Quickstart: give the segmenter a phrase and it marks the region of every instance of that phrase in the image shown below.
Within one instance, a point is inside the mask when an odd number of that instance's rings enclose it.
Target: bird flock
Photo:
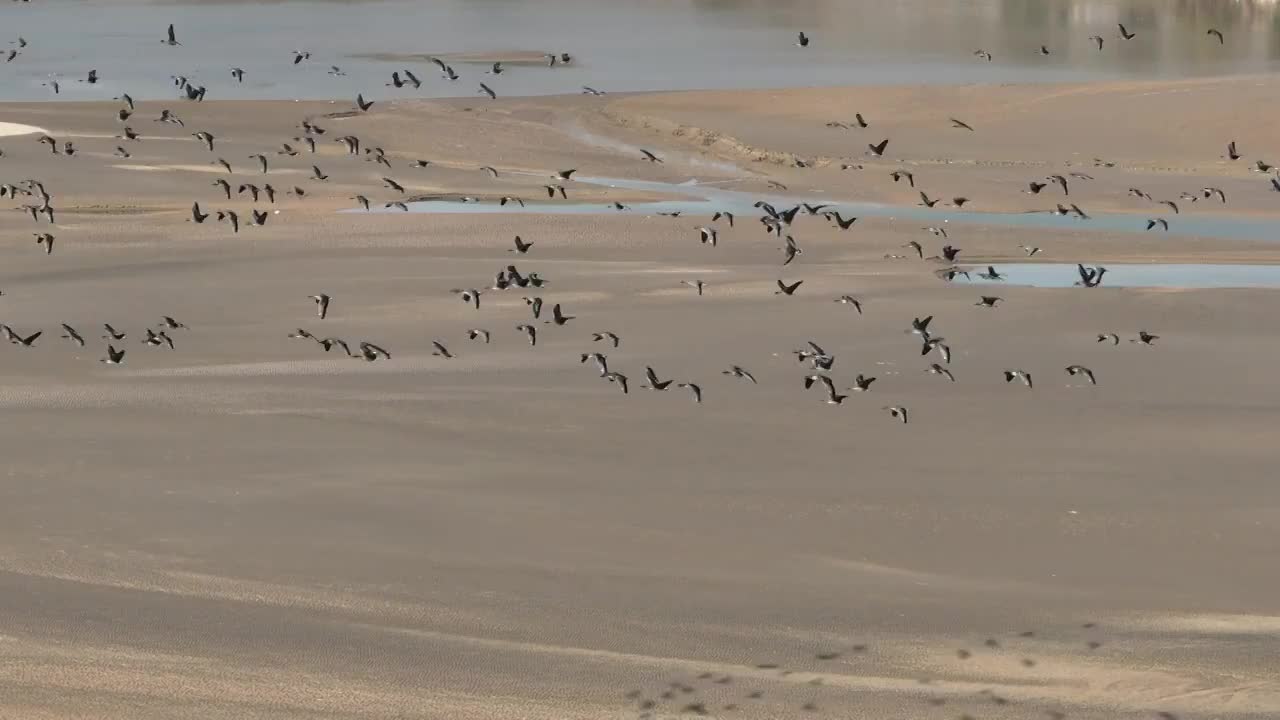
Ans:
[[[273,158],[262,152],[234,156],[213,128],[189,129],[176,110],[164,107],[152,122],[182,128],[226,175],[212,180],[213,195],[192,201],[189,222],[200,226],[212,218],[238,234],[242,227],[265,227],[274,215],[257,204],[275,205],[278,193],[304,199],[312,191],[299,185],[278,189],[268,179],[293,158],[313,154],[330,133],[315,116],[299,120],[297,133],[282,141]],[[377,202],[383,209],[407,211],[412,200],[406,183],[389,176],[392,171],[430,168],[431,160],[404,160],[352,133],[330,138],[351,156],[382,166],[389,173],[380,178],[381,187],[351,196],[358,209],[372,211],[375,192],[391,192],[391,196]],[[794,235],[800,217],[821,217],[839,231],[850,231],[858,220],[826,204],[803,203],[783,208],[763,200],[753,203],[764,231],[781,239],[782,267],[792,266],[805,252]],[[854,393],[870,393],[877,378],[858,373],[848,386],[831,378],[836,356],[812,341],[793,354],[812,371],[802,376],[803,389],[821,388],[823,402],[840,406]],[[46,256],[63,247],[51,230],[56,224],[54,197],[41,180],[29,179],[0,185],[0,197],[30,199],[18,208],[50,229],[32,234]],[[943,263],[933,275],[948,282],[975,273],[987,282],[1007,279],[992,265],[978,272],[959,264],[961,249],[952,244],[945,224],[923,228],[946,243],[926,257],[924,243],[914,240],[905,244],[919,260]],[[907,331],[918,338],[926,372],[956,383],[951,342],[936,332],[930,316],[913,320]],[[523,272],[513,263],[497,271],[493,281],[451,291],[475,310],[482,312],[481,297],[487,293],[544,288],[550,283],[536,272]],[[552,303],[549,317],[543,319],[543,298],[536,294],[523,297],[531,317],[508,330],[536,349],[543,332],[567,327],[578,317],[568,314],[562,303]],[[298,327],[286,337],[313,341],[327,353],[339,348],[345,356],[370,362],[392,359],[391,351],[370,340],[350,341]],[[1088,221],[1090,215],[1069,199],[1073,183],[1093,181],[1092,175],[1076,171],[1030,180],[1024,193],[1037,196],[1053,185],[1064,199],[1051,212]],[[122,92],[113,119],[121,125],[115,155],[130,158],[144,145],[144,134],[133,128],[137,107],[131,95]],[[1157,199],[1136,187],[1127,194],[1180,215],[1184,204],[1213,199],[1225,205],[1228,196],[1220,187],[1206,187],[1175,200]],[[916,190],[921,206],[963,208],[972,201],[966,196],[940,197],[918,188],[919,172],[897,167],[889,177]],[[735,227],[735,213],[722,208],[696,229],[700,245],[719,249],[724,233]],[[689,379],[663,380],[651,366],[645,366],[643,389],[661,392],[673,387],[687,390],[696,403],[703,403],[705,383]],[[580,353],[581,363],[593,362],[599,376],[627,395],[632,390],[628,374],[611,367],[605,352]],[[577,168],[549,172],[541,187],[549,200],[566,199]],[[185,75],[173,75],[179,101],[204,102],[209,88]],[[167,317],[157,333],[148,327],[140,341],[148,346],[176,348],[170,331],[186,327]],[[501,62],[493,62],[484,73],[489,79],[478,82],[478,93],[496,100],[495,79],[512,71]],[[79,151],[72,141],[42,135],[36,139],[54,156],[74,157]],[[411,69],[392,70],[387,87],[420,89],[424,81]],[[1108,269],[1079,264],[1077,287],[1099,288]],[[350,111],[328,114],[329,118],[360,118],[378,103],[359,92]],[[784,299],[803,293],[804,279],[776,279],[774,294]],[[860,111],[849,121],[830,120],[828,128],[863,131],[875,125]],[[1002,369],[1004,381],[1035,389],[1032,372],[1021,368]],[[0,325],[10,343],[29,348],[41,337],[41,330],[26,335]],[[1073,363],[1062,370],[1072,379],[1098,384],[1092,369]],[[881,406],[889,417],[905,425],[915,416],[907,407],[891,403]],[[732,365],[721,372],[727,378],[757,384],[757,377],[742,365]],[[458,82],[462,76],[444,59],[430,58],[444,82]],[[321,292],[311,296],[320,323],[328,319],[332,296]],[[159,42],[179,54],[184,45],[172,23],[164,31]],[[501,334],[484,328],[469,328],[466,339],[488,345]],[[623,339],[609,330],[591,332],[592,341],[618,349]],[[433,356],[451,360],[459,358],[443,337],[432,340]],[[866,156],[885,159],[892,138],[866,143]],[[202,204],[232,201],[234,197],[252,200],[247,212],[226,207],[203,209]],[[332,175],[311,161],[308,182],[322,188]],[[981,295],[974,305],[995,312],[1006,303],[1000,295]],[[947,117],[950,129],[974,135],[982,130],[963,118]],[[509,251],[524,257],[536,252],[534,243],[516,236]],[[545,53],[546,67],[553,68],[575,62],[569,53]],[[122,365],[126,352],[109,343],[102,362]],[[850,293],[833,299],[863,315],[865,303]],[[296,66],[312,61],[311,51],[296,50],[281,63]],[[641,147],[636,162],[663,164],[659,154]],[[681,280],[703,298],[709,286],[701,278]],[[1148,218],[1146,230],[1169,230],[1167,217]],[[7,60],[14,62],[31,43],[19,37]],[[497,204],[525,207],[525,198],[503,194]],[[1151,346],[1157,337],[1141,329],[1131,342]],[[508,172],[490,164],[475,168],[495,179]],[[815,39],[802,31],[794,44],[803,50],[812,47]],[[64,324],[64,337],[82,346],[84,336]],[[108,343],[124,342],[126,336],[106,324]],[[228,70],[236,85],[244,82],[246,70],[235,66]],[[1138,34],[1119,24],[1118,39],[1132,42]],[[1119,345],[1117,333],[1099,333],[1097,341]],[[1224,157],[1234,162],[1242,157],[1232,140]],[[81,82],[99,83],[98,70],[90,68]],[[1259,159],[1253,169],[1268,174],[1275,168]],[[1028,257],[1042,253],[1041,247],[1020,246]],[[990,63],[993,54],[980,48],[974,55]],[[1223,33],[1211,28],[1207,34],[1225,45]],[[1102,52],[1105,38],[1096,35],[1089,38]],[[606,93],[586,86],[581,92],[594,97]],[[343,75],[340,66],[330,66],[330,75]],[[1271,176],[1272,189],[1280,191],[1280,181]],[[843,169],[862,169],[862,165],[844,164]],[[482,202],[478,198],[462,197],[462,202]],[[1095,158],[1097,168],[1112,165]],[[632,209],[615,201],[615,210]],[[678,219],[681,212],[661,213]],[[771,188],[786,188],[770,180]]]

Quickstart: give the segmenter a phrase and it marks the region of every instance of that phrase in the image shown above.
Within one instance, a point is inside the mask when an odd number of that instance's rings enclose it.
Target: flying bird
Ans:
[[[1016,379],[1019,380],[1029,389],[1033,388],[1032,376],[1026,371],[1018,369],[1004,370],[1004,376],[1006,383],[1012,382]]]
[[[949,119],[953,126],[953,128],[961,129],[965,129],[970,131],[974,131],[974,128],[968,124],[962,121],[955,118],[949,118]]]
[[[643,388],[654,391],[665,391],[672,384],[673,380],[659,381],[655,372],[652,367],[646,366],[645,376],[647,384],[642,386]]]
[[[804,48],[809,46],[810,42],[810,38],[802,31],[798,33],[798,38],[795,46]]]
[[[361,112],[367,112],[374,103],[373,101],[367,101],[364,99],[362,94],[358,94],[356,100],[356,105]]]
[[[177,46],[182,44],[177,41],[174,24],[169,24],[167,30],[167,37],[161,41],[164,44],[171,46]]]
[[[1207,35],[1216,37],[1219,41],[1220,45],[1225,44],[1225,40],[1222,32],[1216,28],[1212,28],[1207,31]]]
[[[1132,33],[1127,30],[1124,24],[1118,24],[1119,32],[1121,37],[1126,40],[1132,40],[1136,35],[1136,33]]]
[[[775,291],[775,295],[780,294],[788,296],[792,296],[804,281],[797,281],[789,285],[785,284],[782,280],[777,280],[776,282],[779,289]]]
[[[527,324],[521,324],[516,326],[516,329],[525,333],[528,339],[530,346],[536,346],[537,334],[536,328],[534,326]]]
[[[1083,375],[1091,385],[1097,385],[1093,370],[1081,365],[1070,365],[1065,368],[1065,372],[1072,376]]]
[[[839,405],[849,396],[837,394],[834,384],[829,376],[816,374],[804,377],[804,383],[805,389],[809,389],[816,383],[820,383],[824,385],[827,392],[827,403]]]
[[[754,384],[758,384],[757,380],[751,373],[740,366],[734,365],[730,369],[722,371],[721,374],[751,381]]]
[[[905,407],[897,406],[887,406],[882,409],[888,412],[893,417],[900,420],[904,424],[908,424],[908,412]]]
[[[676,387],[684,388],[688,388],[692,393],[695,403],[700,404],[702,401],[702,391],[699,385],[692,383],[678,383]]]
[[[836,303],[852,305],[859,314],[862,315],[862,306],[860,302],[851,295],[843,295],[835,300]]]
[[[474,308],[478,310],[480,306],[480,300],[481,292],[476,289],[462,289],[454,288],[449,292],[460,295],[461,299],[465,302],[473,305]]]
[[[614,348],[618,347],[620,343],[620,337],[611,331],[604,331],[602,332],[592,333],[593,342],[597,342],[607,340],[611,341]]]
[[[877,144],[868,144],[869,152],[876,157],[882,157],[886,149],[890,139],[886,139]]]
[[[325,319],[327,316],[327,311],[331,302],[331,297],[326,294],[320,294],[309,296],[316,304],[317,310],[317,314],[320,319]]]
[[[939,375],[945,377],[951,382],[955,382],[955,378],[952,372],[948,369],[936,363],[930,365],[926,370],[927,373],[935,375]]]

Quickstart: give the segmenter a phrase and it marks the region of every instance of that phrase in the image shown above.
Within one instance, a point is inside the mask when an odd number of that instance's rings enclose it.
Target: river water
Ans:
[[[577,93],[584,84],[611,92],[674,89],[808,86],[884,83],[1028,82],[1268,72],[1280,68],[1280,10],[1274,0],[670,0],[635,2],[596,0],[410,0],[245,2],[241,1],[39,0],[0,3],[0,100],[107,99],[128,91],[135,99],[175,97],[171,76],[184,75],[209,88],[208,98],[346,98],[360,91],[377,98],[471,96],[484,81],[502,95]],[[513,66],[500,76],[484,75],[482,65],[454,62],[461,81],[445,81],[430,63],[386,56],[508,52],[570,52],[575,61],[567,67]],[[384,87],[392,69],[410,66],[424,82],[421,89]],[[181,48],[160,43],[169,22],[177,24]],[[2,62],[19,35],[29,43],[12,62]],[[803,29],[813,40],[808,48],[795,47],[796,34]],[[293,66],[293,50],[311,51],[312,59]],[[1118,37],[1117,21],[1138,35],[1128,42]],[[101,79],[95,86],[77,81],[96,68]],[[1224,31],[1225,45],[1205,33],[1210,26]],[[56,98],[45,82],[57,77],[63,90]],[[230,77],[233,65],[247,71],[243,84]],[[1093,34],[1105,38],[1102,52],[1087,39]],[[990,62],[972,55],[979,48],[993,54]],[[346,75],[328,75],[330,65],[338,65]]]

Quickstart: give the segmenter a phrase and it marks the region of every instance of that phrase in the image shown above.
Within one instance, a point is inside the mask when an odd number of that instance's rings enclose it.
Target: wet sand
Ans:
[[[1280,511],[1271,434],[1280,417],[1270,378],[1280,339],[1267,332],[1280,302],[1273,290],[1001,289],[1002,308],[973,307],[984,288],[944,284],[902,244],[943,245],[914,222],[866,218],[845,233],[802,213],[791,231],[805,251],[790,267],[753,217],[739,217],[714,250],[696,241],[706,216],[345,214],[357,192],[387,203],[384,175],[415,193],[535,197],[554,171],[678,182],[693,178],[767,192],[771,180],[819,197],[915,203],[887,173],[910,166],[930,193],[970,195],[984,209],[1031,210],[1060,199],[1020,194],[1028,180],[1079,168],[1096,178],[1071,185],[1081,206],[1152,213],[1124,191],[1137,184],[1161,198],[1214,185],[1229,193],[1225,209],[1200,199],[1183,212],[1275,215],[1267,179],[1244,166],[1274,145],[1272,80],[1247,78],[1204,86],[1191,83],[929,89],[936,110],[908,112],[924,91],[906,88],[377,103],[368,115],[324,119],[348,103],[232,102],[138,104],[135,144],[115,139],[114,103],[2,104],[0,120],[38,126],[81,151],[55,158],[31,136],[4,137],[0,181],[39,177],[56,197],[58,248],[47,257],[30,236],[47,228],[16,211],[0,212],[0,320],[21,332],[46,331],[34,348],[6,347],[0,377],[7,476],[0,482],[0,714],[36,718],[637,717],[646,698],[659,716],[808,717],[1154,718],[1266,718],[1278,713],[1275,533]],[[1020,243],[1042,247],[1035,262],[1280,262],[1273,242],[1096,232],[973,227],[951,233],[970,264],[1025,260]],[[247,213],[268,204],[219,199],[213,156],[234,164],[232,180],[306,189],[304,200],[280,195],[266,228],[189,223],[190,202]],[[542,324],[536,349],[513,326],[530,318],[520,290],[486,292],[477,312],[449,290],[485,286],[511,261],[552,281],[538,293],[578,317],[563,328]],[[844,386],[859,372],[878,377],[872,390],[833,407],[801,389],[805,368],[789,353],[812,339],[839,357],[832,375]],[[955,384],[928,374],[909,321],[926,314],[953,345]],[[387,347],[394,359],[366,364],[285,336],[296,327]],[[315,155],[275,156],[305,116],[329,129]],[[706,399],[640,390],[645,365],[667,378],[700,383]],[[101,322],[129,331],[125,365],[102,365]],[[331,139],[349,133],[387,151],[392,170],[347,154]],[[163,314],[183,320],[173,352],[137,340]],[[578,359],[598,349],[633,382],[626,396]],[[571,199],[634,203],[644,195],[566,182]],[[831,131],[823,123],[863,111],[873,128]],[[1074,362],[1093,368],[1099,387],[1083,386],[1061,370]],[[1036,389],[1003,383],[1004,368],[1030,369]],[[872,162],[860,149],[887,136],[892,157]],[[57,337],[62,321],[86,335],[85,350]],[[775,296],[777,278],[806,281],[794,298]],[[335,298],[323,322],[307,296],[320,291]],[[720,374],[734,363],[756,373],[758,386]],[[164,106],[179,112],[185,128],[150,122]],[[188,134],[203,128],[219,136],[212,155]],[[616,351],[590,339],[607,328],[623,338]],[[508,252],[515,234],[536,244],[527,257]],[[1234,164],[1218,158],[1232,138],[1246,158]],[[832,159],[809,171],[789,166],[794,157]],[[1161,336],[1153,348],[1128,342],[1141,329]],[[886,404],[910,408],[907,426],[888,418]],[[832,301],[847,292],[862,300],[864,314]],[[472,326],[493,331],[490,345],[466,340]],[[264,178],[247,156],[260,151],[273,163]],[[948,128],[950,115],[973,123],[974,133]],[[1100,332],[1120,333],[1119,347],[1094,342]],[[837,171],[838,158],[856,159],[863,171]],[[638,146],[664,157],[663,165],[642,162]],[[1238,118],[1217,97],[1252,109]],[[458,357],[432,356],[434,338]],[[701,299],[682,280],[706,281]],[[331,178],[308,180],[313,161]]]

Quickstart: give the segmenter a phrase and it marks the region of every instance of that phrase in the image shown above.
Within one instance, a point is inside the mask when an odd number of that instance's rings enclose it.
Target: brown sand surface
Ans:
[[[32,718],[637,718],[648,699],[657,718],[706,712],[718,717],[1119,718],[1265,718],[1280,715],[1276,549],[1280,496],[1274,472],[1280,399],[1274,391],[1276,290],[1001,287],[998,310],[973,307],[983,288],[943,283],[902,244],[942,245],[915,222],[866,217],[847,233],[802,213],[791,230],[805,253],[782,269],[778,240],[741,215],[714,249],[696,241],[707,216],[343,213],[358,192],[381,204],[398,196],[378,183],[392,176],[414,194],[535,197],[555,170],[679,183],[691,176],[763,192],[769,179],[834,198],[915,202],[886,176],[901,160],[940,193],[964,192],[987,209],[1035,209],[1057,198],[1022,196],[1026,180],[1085,166],[1097,179],[1077,183],[1084,206],[1150,212],[1123,193],[1133,183],[1164,194],[1221,185],[1231,199],[1224,210],[1203,200],[1184,211],[1272,215],[1275,195],[1243,165],[1275,145],[1273,81],[1250,78],[1210,84],[832,90],[387,103],[349,118],[346,103],[222,102],[173,105],[186,127],[151,122],[161,105],[139,104],[130,159],[112,157],[115,104],[0,105],[0,120],[39,126],[80,153],[54,157],[32,136],[1,137],[0,182],[41,179],[59,210],[55,253],[45,256],[30,234],[48,229],[17,210],[0,213],[0,321],[40,341],[1,349],[0,716]],[[1054,232],[974,225],[951,230],[966,263],[1025,260],[1018,244],[1042,246],[1044,261],[1278,262],[1269,243],[1081,229]],[[255,204],[212,188],[217,155],[233,163],[232,182],[271,182],[281,193],[265,228],[189,222],[190,201],[247,214]],[[791,353],[811,339],[839,357],[832,374],[843,389],[858,372],[878,377],[872,391],[826,406]],[[926,314],[954,348],[955,384],[930,374],[908,323]],[[393,359],[368,364],[286,336],[295,328],[387,347]],[[485,292],[475,311],[449,289],[485,287],[510,262],[550,280],[547,288]],[[531,318],[521,297],[535,293],[577,317],[563,327],[540,323],[536,348],[513,328]],[[275,156],[304,117],[327,127],[316,155]],[[655,195],[567,183],[571,200],[633,203]],[[349,133],[386,150],[392,169],[347,154],[331,139]],[[701,406],[685,390],[643,391],[644,368],[703,387]],[[627,396],[578,357],[598,349],[632,382]],[[164,314],[182,320],[174,351],[139,342]],[[102,322],[127,331],[125,364],[103,365]],[[787,167],[783,155],[862,161],[863,172]],[[894,162],[862,159],[863,140],[892,136]],[[850,132],[822,127],[861,109],[877,128]],[[1062,373],[1072,362],[1091,366],[1100,384],[1089,388]],[[1006,367],[1032,371],[1035,390],[1003,382]],[[68,322],[89,340],[82,350],[57,336]],[[794,297],[775,296],[776,279],[805,281]],[[1237,139],[1246,161],[1220,161],[1226,140]],[[733,364],[752,370],[759,385],[720,374]],[[536,244],[527,257],[508,252],[515,234]],[[200,129],[218,136],[213,154],[188,135]],[[604,329],[622,336],[617,350],[590,339]],[[307,295],[334,297],[323,322]],[[1128,342],[1141,329],[1161,336],[1152,348]],[[247,156],[261,151],[273,162],[264,178]],[[471,327],[492,330],[490,345],[466,340]],[[863,302],[863,314],[832,300],[847,292]],[[976,132],[947,129],[949,115],[972,122]],[[658,152],[664,164],[643,163],[633,146]],[[1093,341],[1098,332],[1119,332],[1119,347]],[[909,407],[905,426],[881,407]],[[680,281],[705,280],[703,298]],[[432,339],[457,357],[432,356]],[[332,177],[308,180],[313,162]]]

